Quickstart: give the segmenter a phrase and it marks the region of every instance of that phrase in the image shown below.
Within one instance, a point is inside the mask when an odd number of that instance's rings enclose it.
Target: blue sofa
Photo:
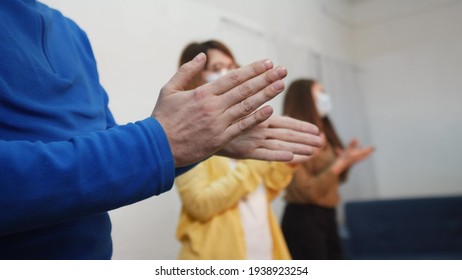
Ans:
[[[349,202],[345,204],[345,228],[343,240],[346,258],[351,259],[450,259],[462,259],[462,196],[446,197],[386,200],[355,202]]]

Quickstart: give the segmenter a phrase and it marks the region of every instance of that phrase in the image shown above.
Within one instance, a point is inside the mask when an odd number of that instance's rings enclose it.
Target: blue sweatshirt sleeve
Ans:
[[[111,112],[108,107],[109,99],[107,94],[103,87],[101,87],[101,90],[104,97],[105,109],[107,128],[111,128],[117,125]],[[188,166],[177,168],[175,170],[175,177],[183,174],[187,172],[197,165],[197,163]]]
[[[96,132],[72,138],[68,141],[44,143],[43,142],[9,141],[0,140],[0,235],[4,235],[68,221],[77,218],[121,207],[161,193],[171,189],[175,175],[174,162],[166,136],[160,124],[152,117],[142,121],[112,128],[106,131]]]

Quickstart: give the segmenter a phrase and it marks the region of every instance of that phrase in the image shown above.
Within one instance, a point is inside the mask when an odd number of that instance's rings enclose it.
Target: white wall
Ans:
[[[171,0],[167,1],[137,0],[108,0],[104,1],[80,0],[43,0],[47,4],[60,10],[79,24],[87,33],[92,43],[99,68],[101,82],[109,94],[111,110],[120,124],[148,117],[153,109],[160,87],[174,74],[181,50],[189,41],[216,38],[222,40],[231,47],[240,63],[244,64],[266,57],[273,59],[276,63],[285,65],[289,70],[288,82],[297,77],[311,75],[320,71],[309,64],[314,54],[334,58],[339,61],[351,61],[353,56],[352,31],[344,22],[351,9],[340,0],[292,0],[288,1],[270,0],[237,0],[233,1],[215,0]],[[111,212],[113,223],[114,259],[174,259],[179,247],[174,235],[180,208],[179,200],[175,190],[163,195]],[[271,102],[278,114],[281,110],[281,96]],[[275,205],[277,213],[281,212],[282,203],[278,201]]]
[[[371,141],[378,148],[373,160],[377,182],[378,198],[401,197],[415,197],[441,195],[462,194],[462,150],[460,146],[462,142],[462,111],[460,107],[462,103],[462,1],[432,0],[392,0],[388,1],[368,1],[355,7],[354,14],[356,53],[355,57],[360,70],[359,78],[364,94]]]

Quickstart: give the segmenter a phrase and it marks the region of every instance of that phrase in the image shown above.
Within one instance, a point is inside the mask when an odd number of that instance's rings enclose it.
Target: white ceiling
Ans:
[[[346,2],[353,5],[361,4],[365,2],[372,1],[370,0],[343,0]]]
[[[344,22],[346,22],[357,28],[367,27],[413,16],[424,13],[428,13],[448,6],[460,4],[461,0],[341,0],[350,5],[351,9],[351,14],[348,16],[344,16]],[[334,13],[334,11],[329,11],[330,13]]]

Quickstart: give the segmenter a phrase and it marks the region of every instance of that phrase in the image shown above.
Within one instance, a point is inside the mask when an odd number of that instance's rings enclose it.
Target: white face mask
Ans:
[[[323,92],[320,92],[317,97],[316,106],[319,113],[321,117],[325,117],[328,114],[332,112],[332,102],[330,97],[327,93]]]
[[[210,74],[206,77],[207,83],[213,82],[214,81],[220,78],[228,73],[228,70],[224,69],[218,72],[215,72],[211,74]]]

